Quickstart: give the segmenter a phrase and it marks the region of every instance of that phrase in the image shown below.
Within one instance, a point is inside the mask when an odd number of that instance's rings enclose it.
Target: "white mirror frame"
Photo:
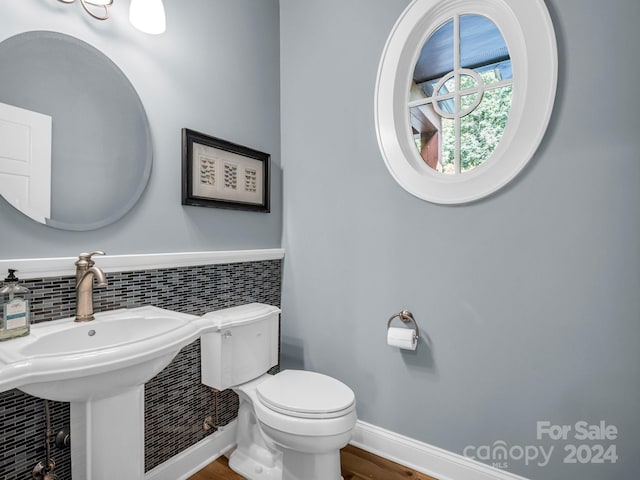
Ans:
[[[552,112],[556,89],[558,65],[556,39],[550,16],[543,0],[413,0],[396,22],[384,48],[379,67],[375,96],[375,124],[378,143],[387,167],[394,178],[406,191],[424,200],[441,204],[456,204],[470,202],[489,195],[504,186],[520,172],[531,158],[541,142]],[[470,171],[456,175],[448,175],[435,171],[422,160],[414,141],[409,120],[408,102],[413,72],[423,45],[438,28],[456,14],[475,14],[485,16],[494,22],[503,35],[511,56],[514,82],[511,111],[502,137],[493,154],[481,165]]]

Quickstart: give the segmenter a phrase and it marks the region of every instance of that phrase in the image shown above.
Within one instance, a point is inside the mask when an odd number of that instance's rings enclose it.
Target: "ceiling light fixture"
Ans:
[[[166,29],[166,18],[164,6],[161,0],[131,0],[129,15],[130,23],[136,28],[144,33],[153,34],[162,34]],[[109,9],[112,5],[114,0],[79,0],[85,12],[95,19],[100,20],[106,20],[111,17]],[[75,0],[57,0],[62,3],[69,4],[76,2]]]

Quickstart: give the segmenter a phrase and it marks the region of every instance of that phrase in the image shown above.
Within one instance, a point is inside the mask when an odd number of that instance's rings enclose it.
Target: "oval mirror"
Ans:
[[[56,32],[33,31],[17,35],[0,42],[0,192],[6,201],[34,220],[56,228],[76,231],[97,229],[118,220],[132,208],[142,195],[150,175],[152,163],[152,146],[148,120],[140,98],[123,72],[107,57],[95,48],[76,38]]]

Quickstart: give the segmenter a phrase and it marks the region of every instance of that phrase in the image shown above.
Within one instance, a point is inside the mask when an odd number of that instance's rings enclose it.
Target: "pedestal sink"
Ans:
[[[28,394],[51,400],[71,402],[72,474],[74,480],[104,480],[116,478],[126,480],[141,480],[144,476],[144,384],[170,363],[180,349],[200,336],[203,327],[199,317],[148,306],[97,313],[93,322],[77,323],[70,318],[32,325],[31,335],[2,343],[0,350],[0,391],[17,388]]]

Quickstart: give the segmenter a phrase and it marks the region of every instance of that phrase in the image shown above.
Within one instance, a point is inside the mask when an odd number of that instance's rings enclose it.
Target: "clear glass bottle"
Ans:
[[[19,280],[14,274],[17,270],[9,269],[9,273],[0,289],[0,301],[2,317],[0,327],[0,341],[8,340],[14,338],[24,336],[30,334],[29,290],[25,287],[18,284]]]

